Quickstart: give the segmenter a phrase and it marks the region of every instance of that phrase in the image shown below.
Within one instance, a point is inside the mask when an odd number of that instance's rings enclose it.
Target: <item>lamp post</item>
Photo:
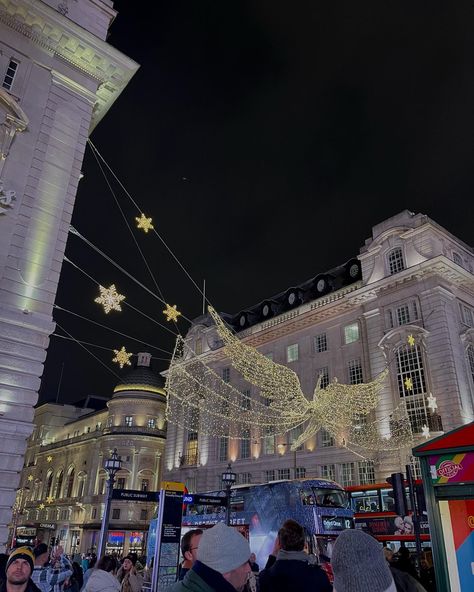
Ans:
[[[236,474],[232,470],[230,461],[228,466],[222,475],[222,482],[224,483],[226,490],[226,525],[230,526],[230,515],[231,487],[235,484],[236,480]]]
[[[111,502],[114,482],[116,473],[120,470],[122,463],[121,458],[117,453],[117,449],[115,448],[110,458],[107,459],[104,464],[104,468],[108,473],[109,477],[107,481],[107,488],[104,513],[102,519],[99,543],[97,555],[99,559],[104,556],[108,530]]]

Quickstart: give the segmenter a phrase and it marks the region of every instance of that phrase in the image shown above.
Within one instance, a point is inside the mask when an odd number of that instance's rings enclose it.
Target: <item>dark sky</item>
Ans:
[[[123,0],[114,3],[119,12],[107,41],[141,64],[141,68],[92,135],[93,142],[198,284],[206,277],[208,297],[219,310],[233,313],[356,256],[374,224],[406,208],[427,214],[467,243],[472,244],[474,137],[473,2],[334,1],[214,0],[139,3]],[[93,157],[87,149],[72,225],[151,289],[155,289]],[[118,379],[78,345],[52,337],[41,389],[41,401],[55,399],[63,363],[60,401],[69,402],[90,394],[110,395]],[[65,262],[56,301],[60,306],[170,351],[174,337],[131,309],[105,316],[93,301],[98,287]],[[154,235],[135,232],[166,299],[191,319],[201,313],[201,296]],[[113,282],[132,305],[163,323],[162,305],[139,288],[76,237],[70,235],[66,255],[105,286]],[[54,318],[77,339],[110,348],[142,351],[145,347],[58,310]],[[121,205],[132,224],[137,213],[119,187],[113,184]],[[121,373],[110,352],[90,348],[113,372]],[[181,319],[180,330],[185,333],[189,323]],[[156,361],[156,369],[166,368],[166,361]]]

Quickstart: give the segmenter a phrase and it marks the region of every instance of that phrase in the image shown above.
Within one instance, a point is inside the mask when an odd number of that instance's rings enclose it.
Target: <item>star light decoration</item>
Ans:
[[[125,296],[118,293],[114,284],[113,284],[106,288],[99,284],[100,296],[94,299],[95,302],[100,304],[104,306],[104,311],[107,315],[111,310],[122,312],[122,308],[120,304],[125,298]]]
[[[38,507],[39,510],[43,510],[45,508],[45,504],[44,503],[40,503]]]
[[[130,357],[134,354],[126,352],[125,348],[123,345],[120,350],[118,350],[114,349],[113,351],[115,355],[115,356],[112,360],[113,362],[118,363],[121,369],[126,365],[131,366]]]
[[[404,382],[406,390],[408,391],[412,391],[413,389],[413,382],[411,377],[407,377]]]
[[[34,478],[32,474],[31,474],[29,475],[28,475],[27,479],[29,482],[33,481]]]
[[[318,378],[311,401],[306,397],[301,388],[298,376],[290,368],[275,363],[252,347],[247,345],[229,331],[213,308],[209,306],[209,312],[215,322],[218,334],[224,344],[224,354],[229,358],[234,369],[251,385],[260,390],[258,396],[247,396],[225,381],[214,371],[195,355],[182,338],[178,336],[176,346],[167,375],[167,420],[188,429],[213,436],[235,438],[262,438],[266,436],[283,434],[292,429],[298,429],[300,435],[292,441],[291,450],[295,450],[322,428],[328,431],[341,445],[366,450],[372,450],[376,453],[411,446],[413,437],[404,401],[389,417],[375,419],[368,417],[375,409],[379,402],[379,395],[388,372],[388,367],[373,381],[366,384],[348,385],[334,381],[325,388],[321,388],[322,376]]]
[[[425,423],[422,427],[422,436],[426,437],[424,438],[426,439],[430,438],[430,432],[429,428]]]
[[[177,310],[177,305],[170,306],[169,304],[166,304],[166,308],[162,311],[165,316],[167,321],[172,321],[176,322],[179,316],[181,316],[181,312]]]
[[[411,334],[409,334],[407,340],[408,344],[412,347],[415,345],[416,341],[413,335]]]
[[[140,217],[136,217],[135,219],[137,222],[137,228],[139,229],[143,229],[146,234],[149,230],[153,230],[154,228],[153,224],[152,223],[152,218],[147,218],[143,212]]]
[[[47,460],[48,463],[51,463],[53,459],[54,458],[50,455],[49,455],[46,460]]]
[[[49,505],[50,504],[54,502],[54,496],[53,498],[50,494],[46,499],[46,501]]]

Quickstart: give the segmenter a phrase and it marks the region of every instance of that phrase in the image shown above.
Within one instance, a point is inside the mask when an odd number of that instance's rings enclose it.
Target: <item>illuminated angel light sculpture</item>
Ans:
[[[374,411],[379,402],[381,389],[388,373],[388,367],[372,382],[353,385],[342,384],[335,380],[325,388],[321,388],[321,376],[318,380],[311,401],[306,397],[301,388],[298,376],[289,368],[274,362],[233,335],[213,308],[209,306],[209,312],[215,323],[226,354],[234,367],[249,384],[259,388],[260,398],[251,398],[228,383],[190,351],[183,339],[179,336],[167,377],[167,420],[190,430],[217,437],[227,436],[234,438],[248,437],[249,429],[259,433],[260,437],[270,434],[279,435],[301,426],[302,434],[292,442],[291,449],[295,450],[323,428],[336,438],[339,444],[352,449],[388,451],[409,446],[413,440],[410,424],[403,402],[388,418],[369,421],[369,414]]]

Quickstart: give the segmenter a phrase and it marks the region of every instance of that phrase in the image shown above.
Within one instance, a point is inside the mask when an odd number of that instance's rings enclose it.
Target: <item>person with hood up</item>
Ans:
[[[83,592],[120,592],[121,586],[114,574],[117,568],[117,560],[111,556],[104,556],[99,561],[95,569],[89,578]]]

